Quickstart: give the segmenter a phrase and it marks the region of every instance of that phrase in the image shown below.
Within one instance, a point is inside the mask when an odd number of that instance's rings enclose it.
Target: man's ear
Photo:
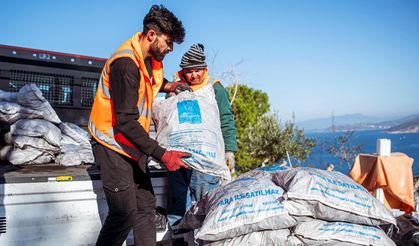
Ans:
[[[156,31],[152,30],[149,30],[147,33],[147,39],[150,43],[154,42],[158,35]]]

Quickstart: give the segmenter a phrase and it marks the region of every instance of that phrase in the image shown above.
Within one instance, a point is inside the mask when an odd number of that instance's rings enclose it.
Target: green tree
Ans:
[[[252,157],[252,162],[243,162],[239,166],[241,172],[251,170],[262,165],[271,165],[283,159],[287,159],[288,155],[293,157],[298,160],[304,161],[310,155],[315,144],[315,139],[305,138],[303,130],[299,129],[291,122],[287,122],[282,126],[275,114],[270,114],[259,117],[256,123],[246,128],[245,132],[243,149],[242,151]]]
[[[244,136],[244,132],[245,128],[256,123],[257,119],[261,116],[270,111],[270,107],[269,102],[268,95],[260,90],[256,90],[249,87],[245,85],[238,84],[236,89],[235,86],[227,87],[230,95],[230,101],[233,94],[233,91],[236,90],[234,102],[231,107],[235,118],[238,136],[239,141]]]
[[[237,172],[246,172],[262,165],[269,165],[287,157],[287,153],[295,158],[299,160],[305,160],[311,152],[315,144],[315,140],[305,138],[303,130],[296,128],[292,122],[286,122],[282,128],[276,114],[266,114],[270,111],[269,100],[267,94],[259,90],[253,89],[245,85],[238,84],[227,88],[230,93],[230,97],[234,96],[234,100],[232,106],[232,111],[234,115],[236,123],[238,146],[239,150],[236,154],[237,166]]]
[[[260,163],[260,160],[254,157],[245,150],[247,144],[245,139],[246,135],[246,128],[257,123],[257,119],[269,111],[270,106],[268,100],[268,95],[262,91],[253,89],[245,85],[239,84],[235,84],[234,86],[226,87],[230,95],[230,99],[232,102],[232,110],[235,120],[237,131],[238,152],[236,153],[237,171],[249,169],[241,167],[252,166],[251,163]]]

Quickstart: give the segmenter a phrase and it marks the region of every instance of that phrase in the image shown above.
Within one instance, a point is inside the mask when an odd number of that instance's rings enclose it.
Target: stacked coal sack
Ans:
[[[59,127],[62,133],[60,144],[60,153],[56,156],[55,162],[60,165],[67,166],[72,166],[91,163],[94,163],[94,157],[92,152],[92,148],[90,142],[90,136],[87,132],[76,125],[71,123],[62,123]]]
[[[21,119],[10,126],[10,132],[5,135],[5,141],[8,145],[0,150],[0,154],[2,158],[7,160],[14,165],[39,164],[49,163],[53,161],[55,155],[60,151],[60,143],[61,133],[58,127],[48,121],[41,119]]]
[[[42,93],[39,89],[35,84],[30,84],[21,88],[19,92],[15,93],[0,91],[0,120],[9,124],[13,124],[15,122],[20,119],[43,119],[58,125],[61,121],[47,100],[43,97]]]
[[[395,245],[379,226],[389,225],[395,225],[395,220],[387,209],[361,186],[348,177],[338,172],[332,172],[311,168],[285,168],[274,166],[254,170],[240,176],[234,181],[209,193],[189,210],[179,225],[186,229],[195,229],[195,238],[197,242],[202,240],[204,245],[218,245],[222,246],[233,245]]]
[[[297,240],[295,244],[291,244],[289,238],[291,234],[290,228],[296,227],[298,221],[290,215],[282,203],[283,200],[284,190],[273,182],[271,174],[273,170],[270,169],[266,171],[257,170],[239,177],[235,180],[206,194],[203,199],[193,206],[185,215],[178,227],[185,229],[195,229],[195,241],[207,245],[302,245],[301,241]]]
[[[10,127],[10,132],[6,133],[4,137],[4,141],[7,145],[0,150],[0,159],[6,160],[15,165],[42,164],[55,162],[59,164],[68,166],[94,162],[91,146],[89,142],[89,136],[87,132],[75,125],[62,122],[47,100],[43,97],[42,93],[35,84],[30,84],[23,87],[16,93],[0,91],[0,122],[7,123]]]
[[[293,231],[294,235],[304,242],[305,245],[333,245],[355,245],[395,245],[393,241],[380,229],[380,226],[396,225],[396,221],[389,210],[387,210],[383,204],[370,194],[365,188],[358,184],[349,177],[339,172],[333,172],[312,168],[295,168],[276,173],[272,176],[274,182],[286,191],[283,204],[292,216],[300,222]]]

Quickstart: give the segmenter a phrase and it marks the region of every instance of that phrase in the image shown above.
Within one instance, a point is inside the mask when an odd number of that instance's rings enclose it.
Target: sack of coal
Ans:
[[[50,144],[54,146],[60,146],[61,132],[59,128],[50,122],[42,119],[22,119],[10,126],[10,133],[14,136],[21,135],[31,137],[39,137],[43,138]]]
[[[297,216],[308,216],[328,221],[338,221],[368,225],[397,224],[390,211],[386,209],[384,205],[374,197],[362,186],[358,184],[349,177],[339,172],[322,170],[314,168],[293,168],[282,172],[278,172],[274,175],[273,180],[276,184],[280,186],[286,191],[284,205],[291,214]]]
[[[24,165],[39,164],[43,164],[50,163],[54,158],[54,154],[44,151],[28,146],[23,149],[17,148],[11,145],[8,145],[3,147],[0,151],[0,159],[8,161],[14,165]]]
[[[295,244],[290,244],[288,238],[290,235],[290,229],[280,229],[278,230],[272,230],[258,231],[250,233],[236,237],[213,242],[207,241],[202,244],[205,246],[238,246],[236,245],[245,246],[253,246],[257,245],[270,246],[286,246],[297,245]],[[300,246],[302,244],[300,240]]]
[[[47,100],[43,95],[40,89],[34,84],[29,84],[22,87],[19,91],[17,95],[17,103],[24,107],[34,110],[41,118],[46,120],[57,124],[62,123],[55,111]],[[37,116],[32,118],[38,118]]]
[[[272,180],[272,179],[275,174],[275,173],[283,171],[288,169],[290,167],[282,166],[275,164],[276,165],[260,167],[240,175],[238,178],[243,178],[250,177],[260,179],[265,179]]]
[[[220,117],[214,91],[212,85],[207,85],[199,90],[192,92],[186,91],[163,100],[156,100],[153,104],[153,119],[156,126],[156,140],[164,147],[170,150],[180,151],[189,153],[191,156],[183,161],[192,168],[201,172],[220,177],[225,181],[231,180],[230,172],[225,162],[225,156],[224,142],[221,129]]]
[[[239,236],[254,232],[266,230],[275,230],[289,228],[294,226],[298,223],[294,218],[289,215],[287,211],[281,203],[284,191],[270,180],[262,179],[258,179],[249,177],[237,179],[208,193],[200,204],[201,206],[200,212],[205,214],[205,218],[200,228],[195,231],[195,238],[207,241],[217,241],[229,238],[235,238]],[[190,211],[194,210],[193,206]]]
[[[294,231],[294,233],[300,240],[304,242],[304,245],[356,245],[390,246],[395,246],[396,244],[379,228],[371,226],[340,222],[328,222],[320,220],[313,220],[311,221],[303,222],[297,225]]]

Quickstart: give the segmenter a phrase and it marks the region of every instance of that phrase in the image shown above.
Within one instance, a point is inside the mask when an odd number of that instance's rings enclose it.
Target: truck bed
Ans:
[[[26,183],[59,181],[77,181],[96,180],[100,180],[100,170],[94,165],[84,165],[68,167],[60,166],[56,164],[28,165],[24,166],[16,166],[6,163],[0,161],[0,184],[11,183]],[[150,169],[150,174],[153,179],[166,177],[166,171],[153,168]]]
[[[61,166],[54,164],[32,165],[22,166],[16,166],[4,163],[0,163],[0,184],[11,183],[30,183],[37,182],[60,181],[75,181],[96,180],[100,180],[100,171],[93,165],[84,165],[72,167],[67,167]]]
[[[85,165],[73,167],[65,167],[52,164],[40,165],[17,166],[9,165],[0,165],[0,245],[94,245],[95,242],[108,211],[100,177],[100,171],[93,165]],[[152,182],[156,198],[157,207],[165,208],[167,200],[167,187],[166,170],[151,169]],[[163,213],[165,209],[158,209],[161,213],[156,215],[157,240],[162,242],[169,236]],[[133,244],[133,238],[131,233],[127,239],[127,245]]]
[[[0,245],[94,245],[108,210],[100,177],[100,172],[95,165],[84,165],[72,167],[65,167],[54,164],[15,166],[0,161]],[[0,45],[0,90],[11,92],[18,92],[25,84],[33,83],[37,85],[63,122],[70,122],[86,129],[92,103],[95,95],[99,77],[106,60],[101,58],[4,45]],[[156,200],[156,207],[166,208],[167,199],[167,182],[166,171],[151,168],[151,178]],[[157,229],[157,241],[163,240],[167,231],[166,224],[156,223]],[[0,122],[0,146],[2,142],[3,134],[8,131],[9,126]],[[129,236],[127,241],[128,246],[133,243],[133,239]],[[164,209],[157,209],[164,213]],[[153,132],[149,135],[154,136]]]

